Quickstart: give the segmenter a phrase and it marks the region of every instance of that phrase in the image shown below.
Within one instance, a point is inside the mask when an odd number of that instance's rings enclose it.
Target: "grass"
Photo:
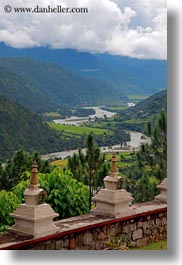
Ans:
[[[57,112],[47,112],[43,114],[47,117],[55,117],[53,118],[57,117],[61,117],[61,115]]]
[[[86,134],[90,134],[88,133],[92,132],[97,135],[102,134],[111,134],[111,132],[107,131],[109,130],[98,128],[92,128],[81,126],[73,126],[69,125],[57,124],[50,122],[48,122],[48,125],[52,128],[60,132],[64,131],[65,133],[72,134],[81,135],[85,133]]]
[[[57,166],[63,169],[67,167],[67,160],[65,159],[63,160],[56,160],[50,163],[52,164],[50,165]]]
[[[131,100],[138,101],[143,100],[147,98],[148,98],[148,96],[140,95],[127,95],[127,97]]]
[[[132,119],[128,120],[122,123],[127,124],[136,124],[147,123],[147,120],[135,119]]]
[[[128,106],[122,105],[122,106],[108,107],[106,108],[110,111],[116,112],[114,111],[118,112],[117,111],[125,110],[129,108]]]
[[[167,240],[161,240],[163,241],[154,242],[150,243],[145,246],[132,248],[129,248],[129,250],[167,250]]]

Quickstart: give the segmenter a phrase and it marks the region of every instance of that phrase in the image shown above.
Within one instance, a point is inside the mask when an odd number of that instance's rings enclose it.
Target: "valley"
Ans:
[[[146,138],[142,139],[144,135],[142,133],[130,131],[131,132],[127,132],[130,134],[130,141],[127,141],[125,146],[118,145],[108,146],[110,147],[106,146],[100,147],[102,153],[120,153],[124,152],[125,153],[129,153],[133,152],[133,150],[137,151],[142,143],[150,143],[150,139],[145,136],[145,137]],[[51,161],[63,159],[64,160],[71,156],[75,153],[78,153],[78,149],[74,149],[74,150],[65,151],[53,153],[45,154],[41,155],[41,159],[44,160],[49,160]],[[81,148],[82,151],[85,155],[86,149],[86,148]]]
[[[96,118],[98,119],[102,119],[106,117],[106,118],[110,118],[116,115],[116,112],[104,110],[102,106],[94,106],[92,107],[83,107],[83,109],[93,109],[95,113],[86,117],[73,116],[65,119],[56,119],[52,121],[57,124],[72,125],[78,126],[88,121],[94,122]]]
[[[151,60],[137,60],[129,58],[115,56],[111,56],[107,54],[91,54],[69,50],[50,50],[43,48],[40,54],[36,48],[31,51],[28,49],[22,50],[20,55],[19,50],[8,47],[0,43],[0,95],[1,99],[0,114],[1,129],[0,130],[0,140],[2,143],[0,147],[0,159],[3,162],[15,152],[20,149],[24,149],[31,152],[36,151],[41,154],[61,152],[65,152],[79,148],[85,148],[86,139],[88,134],[92,133],[97,145],[105,148],[117,145],[121,146],[125,143],[130,141],[130,132],[137,132],[142,133],[149,121],[154,119],[158,112],[162,109],[166,110],[166,94],[165,90],[152,94],[156,91],[160,91],[165,84],[162,80],[165,74],[165,64],[163,61]],[[141,82],[142,70],[145,73],[148,80],[145,84],[148,87],[145,94],[143,90],[145,88]],[[151,81],[156,79],[154,77],[159,69],[161,69],[160,74],[162,78],[157,79],[160,84],[155,84],[155,89],[153,89],[154,83]],[[97,71],[86,71],[83,69],[97,69]],[[146,67],[152,71],[146,73]],[[137,92],[140,86],[140,93]],[[151,69],[150,66],[156,66]]]

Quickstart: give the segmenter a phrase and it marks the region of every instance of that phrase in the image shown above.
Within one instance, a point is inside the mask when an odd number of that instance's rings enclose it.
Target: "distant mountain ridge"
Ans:
[[[113,89],[108,86],[106,86],[99,81],[94,80],[90,81],[83,78],[52,63],[33,60],[29,58],[19,57],[15,58],[0,58],[0,94],[1,94],[19,103],[35,112],[42,112],[55,110],[57,108],[61,108],[65,106],[82,105],[99,105],[117,102],[123,98],[123,100],[128,100],[124,96],[119,98]]]
[[[70,49],[54,50],[47,47],[43,47],[26,49],[16,49],[9,47],[2,43],[0,43],[0,57],[27,57],[38,60],[52,62],[90,80],[93,78],[102,82],[116,89],[119,99],[123,94],[127,95],[134,94],[147,95],[151,95],[160,91],[161,90],[166,88],[167,70],[167,62],[162,60],[156,60],[138,59],[119,56],[115,56],[107,54],[93,54],[86,52],[80,52]]]

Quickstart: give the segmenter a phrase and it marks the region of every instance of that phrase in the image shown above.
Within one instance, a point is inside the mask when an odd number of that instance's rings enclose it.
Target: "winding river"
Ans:
[[[129,150],[138,150],[141,144],[143,143],[150,142],[150,139],[145,136],[143,140],[143,134],[138,132],[130,131],[127,132],[130,134],[130,141],[126,143],[126,146],[116,145],[111,146],[110,149],[107,145],[106,147],[101,147],[101,152],[125,152]],[[75,116],[65,119],[57,119],[53,121],[58,124],[72,125],[79,126],[84,122],[88,121],[89,117],[93,120],[97,117],[100,118],[104,118],[106,115],[109,119],[109,117],[112,117],[117,114],[114,112],[110,112],[102,109],[103,108],[98,106],[94,107],[85,107],[87,108],[91,108],[95,110],[95,114],[85,117],[80,118],[80,117]],[[64,151],[53,153],[45,154],[40,157],[44,160],[53,159],[64,159],[68,157],[68,156],[72,156],[73,154],[78,152],[78,148],[73,150]],[[86,148],[83,148],[82,151],[84,153],[86,152]]]
[[[97,106],[95,107],[84,107],[85,109],[89,109],[91,108],[95,110],[95,114],[94,115],[90,115],[86,117],[83,117],[73,116],[69,118],[63,119],[57,119],[53,120],[56,124],[60,124],[71,125],[79,126],[83,123],[88,121],[88,119],[92,119],[90,120],[94,121],[95,117],[100,118],[104,118],[106,115],[109,118],[117,114],[114,112],[107,111],[102,109],[101,107]]]
[[[144,143],[150,142],[150,139],[146,137],[144,138],[146,139],[141,139],[142,133],[132,131],[128,131],[128,132],[130,135],[131,140],[128,142],[126,147],[121,147],[121,145],[114,145],[109,148],[108,146],[104,147],[101,147],[101,152],[107,153],[108,152],[125,152],[129,150],[133,151],[133,148],[135,151],[138,150],[141,144]],[[71,156],[75,153],[78,153],[78,149],[73,149],[75,150],[64,151],[53,153],[46,154],[41,156],[41,157],[43,160],[54,159],[65,159],[69,156]],[[83,148],[82,151],[84,153],[86,152],[86,148]]]

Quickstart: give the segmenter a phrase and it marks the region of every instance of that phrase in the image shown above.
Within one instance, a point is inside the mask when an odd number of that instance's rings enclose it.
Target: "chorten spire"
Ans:
[[[38,185],[39,187],[37,172],[38,174],[38,166],[36,161],[34,161],[34,164],[32,166],[32,175],[29,187],[29,189],[38,189]]]
[[[112,156],[112,162],[111,166],[110,175],[111,177],[115,177],[118,176],[117,160],[115,152]]]

